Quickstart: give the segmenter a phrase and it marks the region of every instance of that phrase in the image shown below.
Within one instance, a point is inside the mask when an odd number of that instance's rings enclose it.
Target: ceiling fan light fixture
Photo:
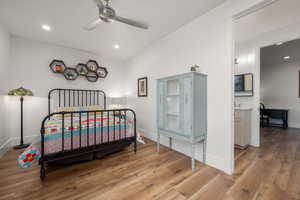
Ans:
[[[103,22],[110,23],[111,21],[111,20],[105,17],[100,16],[100,18]]]

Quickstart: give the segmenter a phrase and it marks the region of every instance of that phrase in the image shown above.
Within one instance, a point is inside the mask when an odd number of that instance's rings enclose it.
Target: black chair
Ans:
[[[260,119],[261,127],[264,127],[265,125],[265,121],[268,127],[270,124],[270,118],[267,112],[266,113],[265,105],[262,103],[260,103]]]

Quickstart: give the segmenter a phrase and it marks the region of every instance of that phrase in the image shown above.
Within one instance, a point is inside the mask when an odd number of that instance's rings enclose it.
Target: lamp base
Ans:
[[[19,144],[21,145],[17,145],[13,147],[15,150],[19,149],[23,149],[28,147],[30,144]]]

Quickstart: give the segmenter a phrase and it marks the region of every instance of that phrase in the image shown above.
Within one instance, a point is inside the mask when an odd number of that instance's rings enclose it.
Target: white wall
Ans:
[[[0,81],[1,79],[0,86],[0,94],[4,93],[3,92],[3,88],[5,88],[5,73],[9,67],[10,55],[10,45],[11,47],[10,40],[10,35],[2,25],[0,23]]]
[[[3,146],[4,149],[6,144],[9,138],[9,134],[7,132],[6,126],[6,122],[7,122],[5,117],[6,113],[6,111],[5,107],[3,103],[4,101],[4,97],[2,96],[4,93],[4,89],[6,85],[6,80],[5,73],[8,68],[9,64],[10,54],[10,36],[8,32],[0,25],[0,156],[2,152],[1,150]]]
[[[89,52],[52,45],[47,43],[39,42],[13,36],[11,42],[11,65],[6,75],[8,82],[5,86],[5,91],[22,86],[32,90],[36,96],[32,97],[25,97],[24,106],[24,132],[25,138],[28,142],[35,136],[39,136],[40,125],[42,119],[47,113],[47,95],[49,90],[55,88],[70,88],[93,89],[102,89],[107,92],[107,96],[121,96],[126,94],[123,88],[122,78],[126,72],[122,62],[102,59],[97,55]],[[89,59],[96,59],[100,65],[107,67],[109,73],[106,79],[93,83],[87,81],[83,76],[74,81],[67,81],[62,74],[56,74],[50,71],[49,64],[54,59],[62,59],[68,67],[74,67],[80,62],[86,63]],[[20,113],[19,98],[7,96],[4,99],[8,112],[8,129],[10,136],[14,138],[13,143],[19,142],[18,138],[20,133]]]
[[[251,140],[251,145],[256,146],[260,146],[260,124],[259,115],[260,93],[260,48],[278,43],[292,40],[300,38],[300,23],[296,23],[281,28],[274,31],[265,33],[257,37],[242,43],[236,44],[236,57],[242,61],[240,65],[235,65],[235,73],[245,73],[249,72],[254,74],[254,96],[246,98],[241,97],[234,100],[245,105],[251,105],[253,110],[252,111],[252,124],[251,131],[252,129]]]
[[[207,161],[208,164],[229,173],[233,172],[233,134],[232,123],[233,109],[232,54],[232,16],[245,9],[261,1],[227,1],[227,2],[206,14],[200,17],[159,41],[147,49],[128,63],[130,68],[129,73],[129,103],[131,103],[137,112],[138,120],[138,126],[142,133],[156,141],[156,79],[162,77],[187,72],[192,64],[198,64],[201,68],[201,72],[208,74],[208,138]],[[147,76],[149,79],[149,96],[146,98],[137,98],[136,89],[137,78]],[[174,142],[174,149],[190,156],[190,150],[184,142]],[[201,161],[201,148],[198,144],[197,149],[196,158]],[[166,137],[163,143],[167,144]]]
[[[278,108],[289,109],[289,127],[300,128],[300,109],[299,86],[299,79],[300,61],[296,62],[288,62],[274,65],[270,66],[261,66],[261,102],[265,104],[269,108]]]

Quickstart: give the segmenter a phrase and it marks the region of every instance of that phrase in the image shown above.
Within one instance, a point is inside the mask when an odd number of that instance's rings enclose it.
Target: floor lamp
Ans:
[[[33,96],[33,92],[29,90],[22,87],[9,91],[8,95],[16,96],[20,96],[21,115],[21,131],[20,144],[16,146],[14,146],[14,149],[21,149],[25,148],[29,146],[29,144],[24,144],[23,137],[23,106],[24,96]]]

